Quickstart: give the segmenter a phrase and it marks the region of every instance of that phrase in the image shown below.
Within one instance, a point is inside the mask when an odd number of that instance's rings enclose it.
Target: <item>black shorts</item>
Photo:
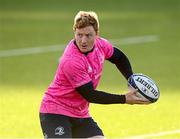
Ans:
[[[56,114],[50,114],[40,113],[40,121],[43,134],[45,138],[86,138],[96,136],[104,136],[102,131],[97,124],[92,118],[75,118],[67,116]]]

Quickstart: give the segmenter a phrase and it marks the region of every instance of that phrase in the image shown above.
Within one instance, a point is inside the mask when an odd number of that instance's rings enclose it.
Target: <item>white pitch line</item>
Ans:
[[[18,56],[32,54],[44,53],[48,52],[59,51],[63,50],[65,47],[66,46],[61,44],[59,45],[54,45],[42,47],[36,47],[24,48],[12,49],[8,50],[4,50],[0,51],[0,57],[5,57]]]
[[[147,134],[136,136],[129,137],[123,138],[121,139],[143,139],[155,137],[158,137],[166,135],[175,134],[180,133],[180,129],[177,130],[167,131],[157,133]]]
[[[160,40],[159,36],[155,35],[147,35],[149,36],[144,36],[130,37],[119,39],[111,39],[110,41],[115,44],[117,45],[118,44],[123,45],[134,44],[138,44],[150,42],[155,42]]]
[[[64,44],[58,44],[60,45],[55,45],[40,47],[21,48],[5,50],[1,50],[0,53],[0,57],[5,57],[18,56],[32,54],[44,53],[57,51],[61,51],[65,49],[66,45]],[[124,46],[122,45],[134,44],[138,44],[150,42],[154,42],[159,41],[159,36],[155,35],[150,35],[146,36],[142,36],[132,37],[117,39],[110,39],[110,43],[111,41],[113,45],[120,45]]]
[[[123,138],[111,138],[114,139],[143,139],[155,137],[158,137],[166,135],[175,134],[180,133],[180,129],[177,130],[167,131],[156,133],[151,134],[147,134],[136,136],[129,137]],[[27,137],[23,138],[20,138],[6,137],[0,137],[0,139],[43,139],[41,138],[31,138],[33,137],[29,138]],[[173,138],[176,139],[180,139],[178,138]],[[173,139],[172,137],[171,139]]]

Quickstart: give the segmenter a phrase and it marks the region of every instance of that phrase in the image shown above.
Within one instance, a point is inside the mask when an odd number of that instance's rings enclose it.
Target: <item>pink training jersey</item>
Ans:
[[[89,108],[89,102],[82,97],[75,89],[76,88],[81,86],[91,81],[93,82],[94,89],[96,89],[102,74],[103,65],[105,60],[111,57],[113,53],[113,49],[112,44],[111,44],[106,40],[102,38],[98,37],[97,36],[94,47],[92,52],[90,52],[86,55],[80,52],[80,51],[76,45],[75,46],[74,40],[70,41],[70,42],[67,46],[60,60],[60,62],[53,81],[48,88],[44,96],[41,104],[40,111],[42,113],[49,113],[66,115],[72,117],[85,118],[90,116],[88,108]]]

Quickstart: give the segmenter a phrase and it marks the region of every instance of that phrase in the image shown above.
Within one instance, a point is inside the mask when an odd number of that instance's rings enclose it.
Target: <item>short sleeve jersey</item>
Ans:
[[[113,49],[112,44],[105,39],[103,38],[97,37],[94,45],[93,50],[86,55],[81,52],[80,51],[76,45],[74,40],[71,40],[67,46],[60,60],[54,79],[50,85],[45,93],[41,104],[40,111],[42,113],[50,113],[66,115],[72,117],[76,117],[83,118],[90,117],[89,110],[89,102],[82,97],[76,90],[75,88],[79,87],[91,81],[95,90],[99,82],[102,72],[105,59],[107,59],[111,57],[113,53]]]

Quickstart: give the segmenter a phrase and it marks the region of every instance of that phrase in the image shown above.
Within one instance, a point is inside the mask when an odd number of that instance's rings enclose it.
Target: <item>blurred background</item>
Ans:
[[[60,57],[66,45],[73,37],[72,27],[74,17],[79,10],[94,11],[98,14],[100,23],[100,36],[101,36],[111,41],[113,45],[119,48],[126,53],[130,60],[135,73],[143,73],[155,80],[159,87],[161,94],[159,101],[153,104],[145,106],[141,106],[135,105],[131,106],[127,105],[98,105],[92,104],[90,110],[94,118],[103,130],[106,137],[111,138],[124,138],[133,136],[144,135],[145,138],[180,138],[180,100],[180,55],[180,0],[113,0],[109,1],[99,0],[28,0],[0,0],[0,138],[42,138],[38,115],[39,107],[44,92],[53,79],[58,63]],[[98,87],[99,90],[105,90],[114,93],[123,93],[127,91],[127,82],[114,66],[108,62],[106,62],[100,85]],[[164,133],[160,135],[155,133]],[[148,135],[153,133],[154,136]]]

